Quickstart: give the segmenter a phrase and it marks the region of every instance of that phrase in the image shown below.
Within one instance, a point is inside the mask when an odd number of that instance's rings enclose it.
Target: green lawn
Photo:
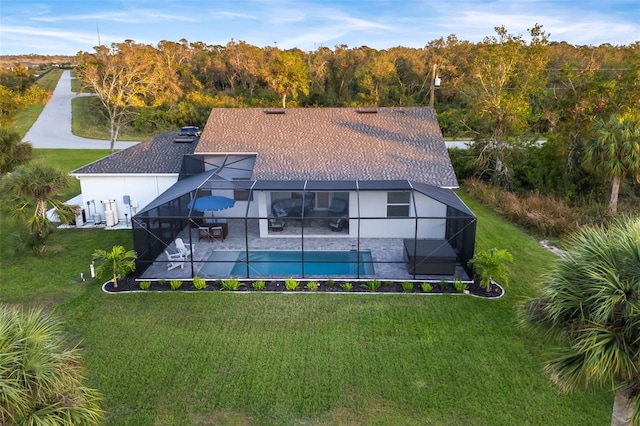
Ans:
[[[38,258],[28,256],[10,257],[3,249],[1,261],[0,301],[29,305],[37,303],[54,307],[67,321],[68,332],[82,341],[89,384],[104,393],[109,425],[299,424],[520,425],[559,424],[608,425],[613,396],[606,392],[579,392],[568,395],[559,394],[540,371],[543,348],[535,336],[517,326],[516,307],[523,296],[533,294],[546,265],[554,259],[534,239],[461,194],[478,216],[478,247],[505,247],[514,254],[513,279],[503,300],[487,300],[456,296],[385,295],[353,294],[345,295],[298,293],[294,294],[160,293],[106,295],[100,291],[100,281],[77,282],[81,271],[88,275],[92,250],[122,244],[131,249],[131,231],[59,230],[51,238],[51,252]],[[64,162],[66,168],[78,167],[65,156],[36,151],[54,162]],[[91,154],[78,152],[72,157],[90,161]],[[0,221],[4,235],[7,225]]]
[[[110,140],[110,133],[107,120],[101,114],[99,109],[100,101],[95,97],[82,96],[72,99],[72,133],[78,136],[92,139],[105,140]],[[144,141],[156,135],[158,133],[149,134],[130,131],[124,127],[118,137],[118,141]]]

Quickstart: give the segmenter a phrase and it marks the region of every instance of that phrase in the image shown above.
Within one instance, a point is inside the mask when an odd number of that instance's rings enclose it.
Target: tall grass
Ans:
[[[575,230],[581,224],[581,216],[579,211],[569,206],[561,200],[550,196],[546,196],[538,193],[533,193],[522,196],[498,187],[489,185],[479,180],[470,179],[465,181],[464,186],[470,195],[489,206],[501,216],[524,227],[536,235],[544,237],[560,237]]]

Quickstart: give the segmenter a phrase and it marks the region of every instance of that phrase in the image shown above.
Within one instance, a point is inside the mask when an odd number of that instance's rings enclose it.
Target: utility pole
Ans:
[[[436,75],[437,65],[438,64],[434,64],[433,66],[432,73],[430,89],[430,106],[433,110],[434,107],[435,93],[435,88],[440,86],[441,79]]]

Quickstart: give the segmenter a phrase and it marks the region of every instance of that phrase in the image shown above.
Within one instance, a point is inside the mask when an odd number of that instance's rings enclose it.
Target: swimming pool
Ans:
[[[249,278],[266,277],[302,277],[304,268],[304,277],[315,276],[359,276],[371,276],[375,274],[372,257],[370,251],[360,251],[359,256],[357,251],[304,251],[304,265],[302,259],[302,251],[249,251]],[[228,276],[247,277],[247,253],[243,251],[226,251],[224,252],[214,252],[200,272],[200,276],[217,275],[224,269],[223,265],[233,265]]]

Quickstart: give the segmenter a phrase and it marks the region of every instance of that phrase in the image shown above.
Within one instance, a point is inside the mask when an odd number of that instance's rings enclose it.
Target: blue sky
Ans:
[[[129,39],[142,43],[155,45],[162,40],[177,41],[183,38],[191,42],[200,41],[209,44],[227,44],[232,38],[262,47],[275,45],[284,49],[295,47],[307,50],[344,44],[350,47],[368,46],[379,50],[395,46],[424,47],[427,42],[454,34],[461,40],[477,42],[494,33],[493,27],[504,25],[510,33],[526,35],[526,30],[539,22],[553,41],[565,41],[575,45],[599,45],[603,43],[627,45],[640,40],[640,0],[309,0],[76,0],[0,0],[0,54],[75,54],[80,51],[91,51],[98,42],[98,28],[101,43],[107,45]]]

